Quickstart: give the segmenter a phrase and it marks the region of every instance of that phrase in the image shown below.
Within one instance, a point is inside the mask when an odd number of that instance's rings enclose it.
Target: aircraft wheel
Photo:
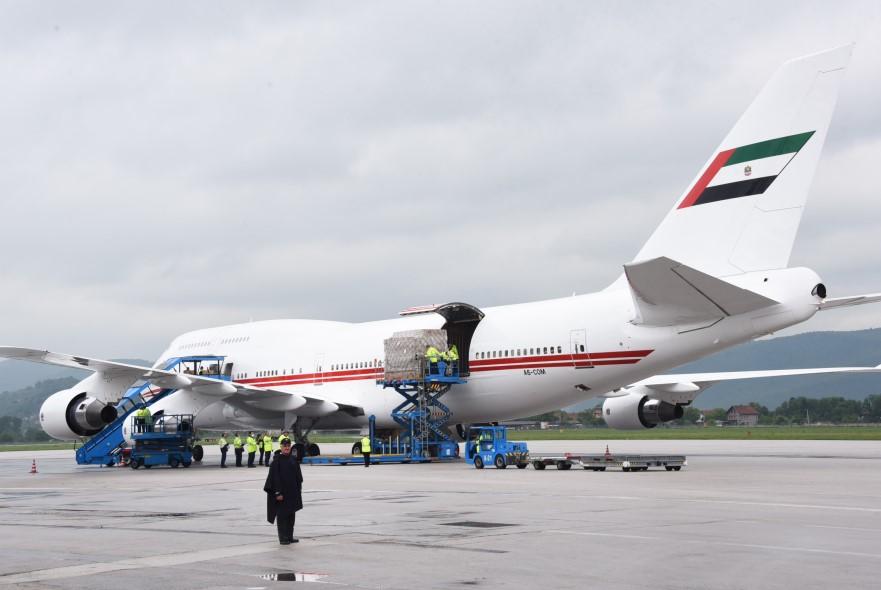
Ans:
[[[494,464],[497,469],[505,469],[507,466],[505,458],[501,454],[497,455],[496,456],[494,460]]]
[[[320,448],[317,444],[313,443],[308,444],[307,452],[308,456],[314,457],[315,456],[319,456],[320,454]]]
[[[200,445],[195,445],[192,450],[193,460],[197,462],[201,461],[204,455],[204,448]]]
[[[482,459],[479,455],[478,455],[474,457],[474,467],[477,469],[483,469],[484,467],[484,463]]]

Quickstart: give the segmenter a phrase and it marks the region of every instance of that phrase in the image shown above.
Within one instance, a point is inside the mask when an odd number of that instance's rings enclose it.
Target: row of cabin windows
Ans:
[[[222,339],[219,344],[233,344],[246,342],[250,340],[250,336],[244,336],[240,337]]]
[[[512,357],[518,357],[523,355],[548,354],[562,353],[562,346],[553,346],[549,347],[542,347],[515,349],[493,351],[475,352],[475,359],[486,359]]]
[[[181,350],[188,350],[202,348],[207,348],[211,345],[211,341],[204,341],[202,342],[195,342],[187,344],[182,345],[178,348]]]
[[[299,369],[281,370],[271,370],[255,371],[255,378],[281,376],[300,374],[304,371],[300,367]],[[247,378],[247,373],[240,373],[237,378]]]
[[[365,361],[349,363],[342,363],[332,364],[330,368],[331,371],[340,370],[368,368],[382,368],[382,360],[374,359],[371,361]]]

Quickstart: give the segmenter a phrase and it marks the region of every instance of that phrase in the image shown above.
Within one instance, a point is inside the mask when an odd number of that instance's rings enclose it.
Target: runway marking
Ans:
[[[180,565],[204,561],[210,561],[244,555],[259,554],[278,548],[278,543],[274,541],[247,545],[239,545],[188,552],[147,556],[148,557],[126,559],[110,562],[103,562],[61,567],[15,574],[0,575],[0,585],[7,585],[63,579],[119,571]],[[330,545],[336,543],[328,542],[321,545]]]
[[[657,541],[661,541],[673,543],[707,545],[759,549],[829,555],[848,556],[863,558],[881,558],[881,554],[866,553],[862,552],[842,551],[801,547],[729,542],[721,541],[682,539],[670,537],[646,536],[611,533],[590,532],[563,530],[549,530],[544,533],[602,537]]]
[[[881,513],[881,508],[864,507],[856,506],[824,505],[771,502],[743,501],[739,500],[670,498],[660,497],[646,497],[598,495],[576,495],[574,498],[638,501],[674,502],[691,503],[701,503],[779,508],[785,508],[808,509],[828,511],[832,510],[877,513]]]

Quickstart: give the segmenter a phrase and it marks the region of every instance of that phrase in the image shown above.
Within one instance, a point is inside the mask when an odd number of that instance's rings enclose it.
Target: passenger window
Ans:
[[[562,348],[561,346],[557,346],[557,351],[558,353],[562,353]]]

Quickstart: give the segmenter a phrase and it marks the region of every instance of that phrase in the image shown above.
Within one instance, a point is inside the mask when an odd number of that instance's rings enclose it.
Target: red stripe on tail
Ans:
[[[697,201],[701,194],[717,173],[725,164],[729,159],[736,149],[730,149],[719,153],[714,159],[689,192],[677,208],[680,209],[692,206]]]

